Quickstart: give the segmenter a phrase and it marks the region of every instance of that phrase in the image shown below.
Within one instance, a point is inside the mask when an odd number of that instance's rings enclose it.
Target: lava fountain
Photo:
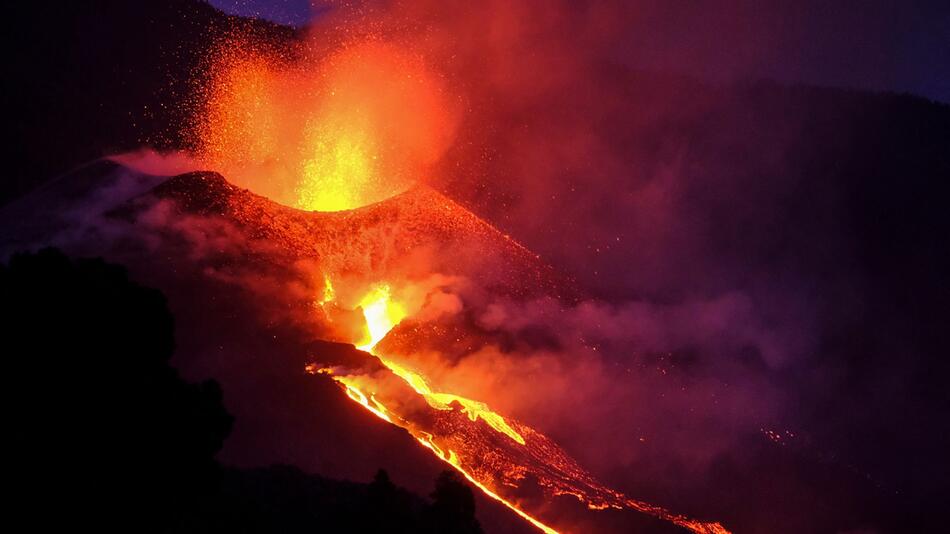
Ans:
[[[195,149],[203,167],[226,175],[231,182],[286,205],[309,211],[341,211],[373,203],[404,191],[425,177],[453,139],[454,115],[439,77],[430,71],[420,58],[386,42],[374,41],[345,45],[325,58],[309,59],[313,53],[304,47],[290,52],[268,51],[244,40],[224,44],[211,68],[211,82],[204,88],[194,138]]]

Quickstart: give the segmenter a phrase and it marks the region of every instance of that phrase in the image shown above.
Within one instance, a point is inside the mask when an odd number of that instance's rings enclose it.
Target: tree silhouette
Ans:
[[[385,470],[380,469],[375,476],[373,481],[369,484],[367,508],[371,513],[366,515],[365,532],[405,532],[416,531],[418,521],[413,515],[410,495],[404,490],[399,489],[393,484]]]
[[[463,479],[454,471],[443,471],[437,478],[435,489],[431,495],[433,502],[426,514],[426,531],[435,534],[477,534],[483,532],[475,516],[475,502],[471,489]]]
[[[214,456],[230,429],[231,419],[222,406],[220,388],[212,381],[192,385],[182,380],[168,362],[173,350],[173,321],[161,293],[130,282],[123,268],[97,260],[73,260],[49,248],[38,253],[14,256],[0,271],[0,321],[4,345],[5,385],[10,462],[8,488],[14,496],[13,512],[37,531],[63,525],[100,531],[159,531],[184,520],[204,494],[214,491],[217,472]]]

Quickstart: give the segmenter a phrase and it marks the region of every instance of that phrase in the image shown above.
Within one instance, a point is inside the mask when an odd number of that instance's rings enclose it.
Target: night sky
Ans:
[[[950,2],[938,0],[916,0],[901,2],[882,0],[844,0],[832,2],[817,0],[782,0],[766,2],[747,0],[676,2],[644,0],[636,8],[642,15],[631,25],[628,49],[621,51],[621,59],[633,66],[690,74],[712,81],[723,81],[764,78],[826,86],[906,92],[950,103]],[[305,25],[313,11],[310,0],[209,0],[211,4],[231,13],[260,17],[295,26]]]
[[[244,16],[264,18],[284,24],[299,26],[305,25],[311,16],[312,10],[310,0],[209,0],[209,3],[229,13]]]

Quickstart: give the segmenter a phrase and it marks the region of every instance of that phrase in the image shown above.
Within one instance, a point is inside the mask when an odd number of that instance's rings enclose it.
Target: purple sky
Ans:
[[[767,2],[752,0],[699,0],[692,2],[671,2],[659,0],[641,0],[645,23],[632,30],[626,54],[633,65],[696,75],[706,79],[765,78],[818,85],[907,92],[950,103],[950,3],[945,0],[910,0],[906,1],[868,0],[774,0]],[[297,26],[305,25],[313,12],[310,0],[208,0],[215,6],[231,13],[265,18]]]
[[[209,3],[224,11],[235,14],[269,19],[284,24],[299,26],[305,25],[311,16],[311,0],[208,0]]]

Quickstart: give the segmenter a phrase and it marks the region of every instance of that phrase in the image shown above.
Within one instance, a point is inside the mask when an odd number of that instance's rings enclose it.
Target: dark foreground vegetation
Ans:
[[[222,391],[213,380],[195,384],[184,381],[168,363],[174,349],[173,319],[160,292],[130,282],[124,268],[97,260],[72,260],[54,249],[16,256],[0,268],[0,321],[4,346],[6,423],[9,447],[6,480],[13,523],[26,526],[31,531],[69,530],[103,532],[365,532],[480,533],[472,491],[454,472],[446,471],[437,478],[431,502],[394,485],[383,470],[368,484],[330,480],[284,465],[243,471],[220,465],[214,458],[231,429],[232,419],[222,405]]]

